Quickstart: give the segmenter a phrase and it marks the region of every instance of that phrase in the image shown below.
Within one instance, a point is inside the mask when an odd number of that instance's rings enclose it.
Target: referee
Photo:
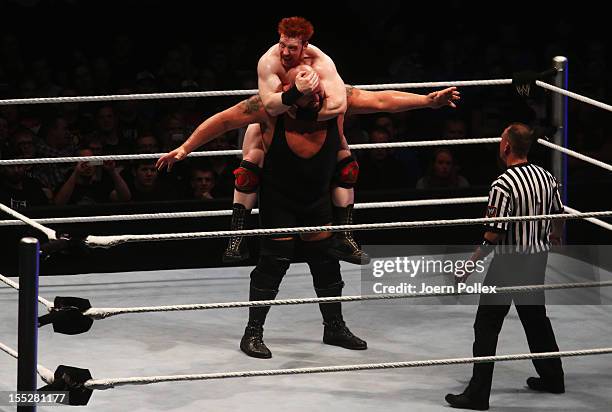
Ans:
[[[528,125],[514,122],[503,131],[499,149],[499,156],[508,169],[491,184],[486,215],[492,217],[525,216],[564,213],[556,179],[546,170],[528,162],[527,157],[533,138],[533,131]],[[470,258],[474,261],[481,260],[491,252],[495,252],[483,284],[500,287],[509,286],[543,284],[550,244],[559,244],[564,221],[555,221],[503,222],[487,224],[483,242]],[[526,294],[485,294],[481,295],[474,325],[475,339],[473,346],[473,356],[478,357],[495,355],[499,333],[505,317],[514,301],[532,353],[559,351],[554,333],[544,305],[544,291]],[[467,409],[488,410],[494,363],[490,363],[474,364],[472,377],[468,386],[463,393],[458,395],[448,394],[445,399],[453,407]],[[539,377],[527,378],[527,385],[534,390],[555,393],[564,393],[564,377],[560,358],[532,360]]]

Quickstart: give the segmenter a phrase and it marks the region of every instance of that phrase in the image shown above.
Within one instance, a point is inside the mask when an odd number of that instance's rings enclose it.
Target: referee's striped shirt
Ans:
[[[486,216],[491,217],[526,216],[561,213],[563,209],[556,179],[547,171],[541,167],[526,162],[511,166],[492,183],[490,191]],[[550,250],[549,236],[552,224],[550,220],[549,221],[505,222],[491,223],[485,224],[487,230],[505,233],[496,248],[496,253],[536,253]]]

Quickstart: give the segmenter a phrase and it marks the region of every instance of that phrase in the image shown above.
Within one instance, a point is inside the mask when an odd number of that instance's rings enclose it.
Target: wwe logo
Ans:
[[[515,86],[516,90],[519,95],[524,97],[528,97],[530,93],[530,84],[528,83],[524,83],[526,84],[520,84]]]

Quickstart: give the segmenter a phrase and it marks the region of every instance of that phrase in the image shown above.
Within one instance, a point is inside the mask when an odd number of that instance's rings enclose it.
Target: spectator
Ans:
[[[393,149],[372,149],[367,152],[366,156],[360,163],[361,172],[357,185],[358,189],[365,190],[404,189],[408,187],[414,187],[414,182],[409,181],[405,169],[400,161],[393,157]],[[387,129],[379,127],[371,130],[369,135],[370,143],[388,143],[391,138]]]
[[[57,107],[62,116],[66,121],[69,132],[80,140],[84,136],[90,134],[94,128],[94,118],[93,113],[83,110],[87,107],[91,107],[91,105],[83,105],[77,102],[66,103],[58,104]],[[67,88],[62,91],[62,96],[67,97],[74,97],[78,95],[77,89]]]
[[[0,203],[1,203],[15,210],[25,209],[34,206],[41,206],[48,205],[49,202],[40,182],[25,175],[28,169],[28,165],[9,165],[0,167]],[[8,158],[23,158],[23,156],[9,150],[4,152]]]
[[[76,149],[76,144],[74,136],[68,131],[66,119],[59,115],[53,115],[44,121],[39,132],[39,138],[35,150],[38,157],[55,157],[74,156]],[[65,181],[66,174],[71,168],[65,164],[61,163],[59,164],[49,164],[41,165],[32,170],[32,175],[42,183],[44,187],[50,190],[54,190]]]
[[[7,155],[3,153],[7,150],[9,133],[8,123],[6,119],[2,117],[0,117],[0,159]]]
[[[216,173],[209,167],[201,165],[192,166],[190,184],[191,190],[191,194],[190,198],[200,200],[209,200],[213,199],[212,192],[215,186],[216,180]]]
[[[25,158],[35,158],[36,156],[35,136],[33,132],[26,128],[23,127],[16,130],[12,135],[10,144],[14,150],[17,156]]]
[[[96,129],[92,135],[97,138],[101,139],[104,144],[104,151],[108,154],[127,154],[130,152],[129,147],[134,143],[127,140],[119,128],[118,121],[114,110],[112,106],[106,104],[98,108],[96,115]]]
[[[142,129],[140,120],[138,114],[138,110],[139,101],[127,100],[125,101],[120,101],[116,102],[116,113],[118,129],[121,131],[121,137],[124,141],[133,142],[138,138],[140,129]],[[134,93],[130,88],[119,88],[117,94],[124,95],[128,95]]]
[[[180,198],[175,185],[168,185],[158,178],[158,171],[155,166],[155,160],[151,159],[145,159],[133,163],[131,169],[133,178],[129,183],[129,187],[132,197],[132,201],[140,202],[143,201],[159,201],[176,200]]]
[[[131,197],[129,189],[116,168],[114,161],[105,161],[102,166],[94,162],[88,162],[84,161],[77,164],[56,193],[54,199],[55,205],[78,204],[88,204],[103,203],[111,201],[129,201]],[[93,156],[92,149],[85,148],[78,151],[78,156]]]
[[[418,189],[430,189],[453,188],[464,188],[469,187],[468,181],[462,176],[457,174],[457,170],[452,153],[447,149],[442,148],[435,151],[428,174],[418,181],[416,187]]]
[[[135,144],[135,153],[159,153],[160,151],[159,143],[156,137],[149,133],[145,133],[136,139]]]
[[[217,178],[213,194],[214,198],[232,197],[234,189],[234,181],[235,177],[233,172],[239,165],[239,161],[236,157],[220,156],[214,156],[209,159],[213,170]],[[209,142],[203,146],[203,150],[211,151],[222,150],[229,150],[237,148],[230,141],[230,134],[225,134],[225,135]]]

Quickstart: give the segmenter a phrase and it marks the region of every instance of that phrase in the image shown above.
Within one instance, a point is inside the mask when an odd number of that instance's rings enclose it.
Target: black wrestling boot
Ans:
[[[542,378],[536,377],[529,377],[526,382],[529,388],[536,391],[547,392],[555,394],[561,394],[565,392],[565,390],[563,381],[558,382],[554,382],[548,381]]]
[[[480,401],[470,398],[465,392],[457,395],[453,394],[446,394],[445,399],[451,407],[456,408],[462,409],[479,410],[489,410],[489,405],[488,401]]]
[[[251,357],[267,359],[272,357],[271,351],[268,349],[263,341],[263,328],[270,306],[264,306],[260,307],[249,307],[249,320],[240,343],[240,349],[246,354]],[[259,289],[251,285],[249,295],[249,301],[253,301],[274,300],[279,290]]]
[[[323,323],[324,327],[323,343],[353,350],[363,350],[367,349],[367,343],[354,335],[346,326],[343,319],[340,302],[318,304],[324,321]],[[330,285],[326,288],[315,288],[317,296],[321,298],[326,297],[337,297],[342,295],[342,290],[345,282],[341,281]]]
[[[340,260],[359,265],[367,265],[370,261],[370,256],[362,250],[356,240],[354,239],[351,231],[345,231],[336,233],[336,240],[333,246],[329,249],[328,253]],[[333,225],[348,225],[353,224],[353,209],[354,205],[349,205],[346,207],[340,207],[334,206],[333,209],[334,218]]]
[[[245,332],[240,343],[240,349],[246,354],[251,357],[257,358],[268,359],[272,357],[271,351],[267,347],[263,341],[263,323],[256,321],[249,321],[245,329]]]
[[[247,247],[245,238],[242,236],[233,236],[229,238],[228,245],[222,256],[222,261],[225,263],[235,263],[243,261],[249,258],[249,251]],[[251,209],[247,210],[242,204],[234,203],[232,209],[231,230],[241,230],[245,229],[247,219],[251,212]]]
[[[341,316],[337,317],[337,318],[328,320],[323,323],[325,325],[324,330],[323,343],[341,347],[352,350],[367,350],[367,343],[355,335],[349,330]]]

